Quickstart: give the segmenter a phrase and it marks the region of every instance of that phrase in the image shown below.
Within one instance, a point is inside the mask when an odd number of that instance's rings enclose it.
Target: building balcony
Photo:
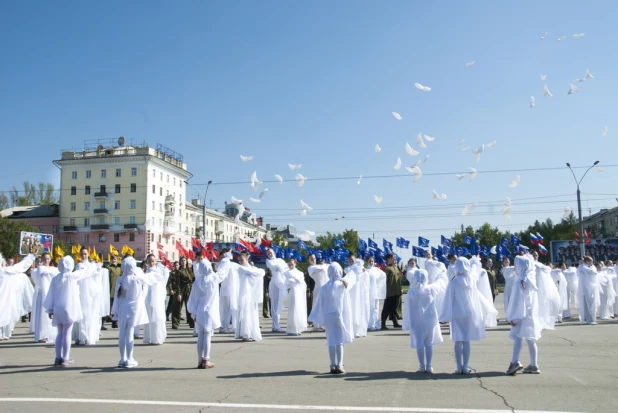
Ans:
[[[108,198],[108,194],[105,190],[105,192],[95,192],[94,194],[94,198],[97,199],[106,199]]]
[[[64,232],[77,232],[77,226],[71,225],[67,226],[64,226],[63,229]]]
[[[94,209],[93,212],[94,215],[108,215],[108,209],[106,208],[96,208],[98,209]]]
[[[131,230],[136,230],[138,225],[136,224],[125,224],[124,227],[124,229]]]
[[[91,230],[96,231],[108,231],[110,226],[109,224],[94,224],[92,225],[91,226]]]
[[[166,226],[163,229],[163,235],[167,236],[171,235],[175,235],[176,234],[176,230],[174,227]]]

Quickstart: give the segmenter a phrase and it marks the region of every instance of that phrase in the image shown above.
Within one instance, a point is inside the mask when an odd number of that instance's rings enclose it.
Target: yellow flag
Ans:
[[[110,243],[109,248],[110,254],[118,256],[120,254],[116,248],[111,244]]]
[[[79,255],[79,250],[80,252],[81,246],[78,244],[73,244],[71,248],[71,254],[75,256]]]
[[[122,255],[125,256],[126,254],[133,255],[134,255],[134,250],[132,249],[127,245],[123,245],[122,250]]]

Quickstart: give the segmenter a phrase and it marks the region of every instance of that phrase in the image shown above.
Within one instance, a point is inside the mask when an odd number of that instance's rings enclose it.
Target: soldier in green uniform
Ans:
[[[381,315],[381,330],[387,330],[386,321],[389,317],[391,319],[395,328],[400,328],[401,326],[398,322],[397,314],[396,313],[398,302],[401,298],[402,293],[401,288],[401,273],[397,265],[393,254],[390,253],[385,256],[387,267],[383,270],[386,274],[386,297]]]
[[[495,301],[496,296],[498,295],[497,282],[497,277],[496,272],[493,268],[493,261],[489,258],[486,263],[486,272],[487,272],[493,299]]]
[[[184,302],[186,308],[186,306],[193,281],[193,275],[191,270],[187,266],[187,261],[186,257],[181,257],[179,261],[179,268],[171,272],[169,279],[170,298],[172,301],[172,329],[178,329],[181,321],[181,310]],[[194,322],[187,310],[187,320],[190,328],[194,328]]]
[[[116,283],[118,279],[122,274],[121,268],[118,262],[118,256],[112,255],[110,263],[108,267],[109,276],[110,294],[110,309],[112,308],[114,300],[115,290]],[[112,321],[112,328],[118,328],[117,321]]]

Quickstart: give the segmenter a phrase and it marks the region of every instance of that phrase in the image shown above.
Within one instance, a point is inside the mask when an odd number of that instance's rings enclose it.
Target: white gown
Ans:
[[[330,266],[328,272],[329,280],[320,290],[311,314],[309,318],[314,324],[324,325],[326,333],[326,342],[328,346],[335,346],[349,343],[354,340],[353,322],[349,290],[350,282],[354,282],[354,276],[350,275],[348,281],[348,289],[343,285],[341,268],[338,264]],[[332,267],[338,267],[335,272]]]
[[[196,278],[192,286],[187,306],[189,313],[194,316],[197,324],[202,330],[210,332],[221,327],[219,308],[219,284],[223,282],[230,273],[228,270],[213,272],[211,263],[204,258],[196,267]]]
[[[614,288],[613,280],[616,276],[613,267],[604,267],[599,274],[599,299],[600,303],[599,310],[599,315],[602,320],[610,320],[613,313],[613,305],[616,299],[616,292]]]
[[[84,341],[89,345],[94,345],[98,341],[102,322],[101,317],[101,302],[103,295],[103,284],[101,279],[103,274],[98,271],[99,269],[97,263],[85,262],[80,262],[74,266],[77,271],[91,267],[95,268],[95,274],[91,277],[83,279],[78,282],[80,293],[80,300],[82,312],[82,318],[75,325],[72,331],[72,339],[78,341]]]
[[[147,286],[145,301],[146,311],[148,318],[148,323],[144,325],[143,344],[163,344],[167,336],[166,325],[166,285],[169,278],[169,269],[160,263],[155,266],[147,269],[146,274],[154,272],[160,273],[156,277],[162,281]]]
[[[271,308],[271,313],[274,315],[279,315],[285,308],[284,303],[287,297],[287,287],[285,278],[283,274],[288,268],[284,260],[279,258],[275,258],[271,259],[267,259],[266,262],[267,267],[271,270],[272,277],[269,286],[269,293],[273,302]],[[274,297],[278,298],[274,302]]]
[[[429,283],[429,276],[427,270],[415,269],[417,270],[407,272],[406,276],[410,283],[410,287],[407,294],[404,316],[404,329],[410,331],[410,342],[411,348],[420,348],[440,344],[443,340],[441,332],[435,298],[446,289],[441,281]]]
[[[43,303],[48,293],[51,281],[59,272],[56,267],[50,266],[39,265],[36,269],[31,272],[31,277],[35,284],[31,317],[31,332],[34,333],[34,342],[43,341],[52,342],[55,340],[57,331],[52,325],[52,321],[43,307]]]
[[[24,274],[35,260],[35,256],[30,254],[16,264],[9,267],[0,267],[0,338],[10,338],[12,332],[17,321],[24,315],[31,311],[32,297],[34,290],[27,276]],[[0,254],[0,262],[2,258]]]
[[[374,266],[366,269],[369,277],[369,290],[370,312],[368,326],[368,330],[378,330],[381,326],[380,299],[386,299],[386,274],[378,267]]]
[[[229,265],[229,257],[223,257],[218,267],[217,272],[218,273],[222,272],[221,266],[224,265],[223,273],[221,278],[222,280],[219,292],[219,307],[220,323],[225,329],[229,328],[230,317],[232,321],[232,329],[236,329],[238,309],[239,283],[239,276],[236,268]]]
[[[442,287],[438,289],[438,293],[434,299],[436,308],[439,312],[442,309],[444,301],[445,292],[449,281],[449,277],[447,275],[447,270],[444,264],[438,261],[430,260],[425,260],[425,269],[428,273],[428,283],[430,284],[439,283]]]
[[[568,267],[563,273],[567,282],[567,290],[568,304],[563,314],[564,317],[571,317],[571,306],[574,305],[577,309],[579,307],[578,300],[578,289],[579,281],[577,273],[577,268],[573,267]]]
[[[509,334],[509,338],[514,339],[519,338],[529,340],[536,340],[541,339],[542,323],[539,317],[539,304],[536,272],[535,263],[532,257],[528,255],[515,257],[515,281],[512,286],[510,294],[509,305],[506,311],[506,319],[517,324],[511,327]],[[523,288],[522,282],[527,286]]]
[[[313,290],[313,303],[315,303],[317,299],[317,296],[321,287],[328,282],[328,277],[327,273],[328,265],[326,264],[315,264],[317,265],[312,265],[308,267],[308,273],[310,277],[314,280],[315,284]]]
[[[307,330],[307,314],[306,291],[307,287],[304,278],[304,274],[300,271],[296,269],[292,269],[285,272],[286,283],[289,289],[289,297],[288,316],[286,329],[286,333],[291,334],[299,334]]]
[[[535,260],[536,286],[538,290],[538,316],[541,323],[541,328],[552,330],[554,329],[561,306],[560,296],[557,288],[551,276],[551,268]]]
[[[511,293],[513,286],[515,282],[516,278],[515,270],[513,266],[503,267],[502,272],[503,278],[504,276],[505,284],[503,294],[504,305],[505,317],[506,319],[506,311],[508,307]]]
[[[348,274],[353,273],[356,281],[352,287],[348,286],[352,309],[354,333],[355,337],[366,337],[369,321],[370,307],[369,284],[369,276],[363,265],[363,261],[357,259],[354,264],[348,267],[344,271],[347,279]]]
[[[585,264],[581,264],[577,269],[578,279],[578,296],[579,318],[581,323],[587,323],[596,322],[596,318],[597,310],[600,304],[599,291],[599,283],[597,269],[593,266],[589,266]]]
[[[238,325],[235,334],[236,338],[248,339],[258,341],[262,340],[259,324],[258,304],[261,300],[263,285],[264,270],[250,265],[241,266],[234,263],[230,264],[238,266],[239,282],[239,302]]]
[[[552,279],[555,284],[559,294],[560,298],[560,305],[558,313],[558,320],[561,320],[564,313],[568,308],[568,303],[567,282],[565,277],[563,273],[560,269],[553,269],[551,272]]]

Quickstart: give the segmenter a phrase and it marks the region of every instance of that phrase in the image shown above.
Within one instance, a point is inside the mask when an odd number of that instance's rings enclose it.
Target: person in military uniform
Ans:
[[[179,268],[171,273],[169,278],[170,298],[172,302],[172,329],[178,329],[180,325],[183,302],[186,307],[193,280],[193,275],[191,271],[187,266],[187,260],[185,257],[181,257],[179,261]],[[194,322],[187,309],[187,320],[190,328],[194,329]]]
[[[173,268],[167,283],[166,288],[167,297],[169,297],[168,302],[166,309],[166,321],[170,321],[169,318],[172,312],[173,296],[174,295],[170,287],[171,274],[179,269],[179,265],[178,261],[174,261],[176,262],[173,262]]]
[[[113,305],[115,292],[114,289],[116,285],[117,280],[122,274],[121,267],[118,262],[118,258],[116,255],[112,255],[110,263],[107,268],[109,273],[110,297],[110,310]],[[117,321],[112,321],[112,328],[118,328]],[[107,317],[111,319],[111,317]]]
[[[390,253],[385,256],[387,267],[383,270],[386,274],[387,296],[384,303],[381,315],[381,330],[387,330],[386,323],[387,318],[391,319],[395,328],[400,328],[401,326],[398,322],[396,311],[397,309],[398,302],[401,298],[402,293],[401,288],[401,273],[395,261],[393,254]]]
[[[497,295],[498,295],[497,282],[497,277],[496,272],[493,268],[493,262],[490,258],[486,262],[486,273],[487,271],[491,291],[493,300],[494,302]]]
[[[267,268],[265,271],[265,275],[263,281],[263,318],[270,318],[270,304],[269,285],[271,281],[272,277],[271,270]]]
[[[306,285],[306,289],[307,315],[311,314],[313,303],[313,291],[315,287],[315,280],[309,276],[308,272],[306,270],[304,273],[304,278]],[[314,324],[312,322],[308,322],[309,326]]]

